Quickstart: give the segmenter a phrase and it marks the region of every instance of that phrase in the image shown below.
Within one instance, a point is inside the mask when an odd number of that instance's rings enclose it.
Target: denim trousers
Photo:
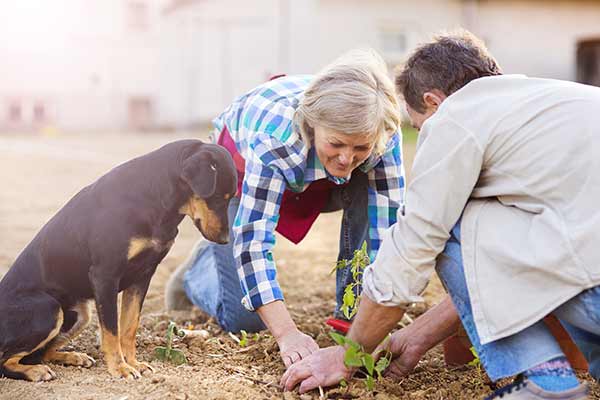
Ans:
[[[436,270],[443,284],[450,295],[464,327],[489,377],[494,380],[518,374],[548,360],[564,355],[553,335],[542,321],[538,321],[527,328],[515,334],[493,342],[481,344],[474,322],[470,300],[465,279],[460,240],[460,221],[452,230],[443,252],[439,255],[436,264]],[[589,363],[589,372],[596,379],[600,379],[600,285],[582,292],[552,312],[561,322]]]
[[[230,240],[228,244],[221,245],[213,243],[209,243],[192,256],[194,259],[191,267],[184,276],[184,289],[191,302],[209,315],[213,316],[224,330],[232,332],[246,331],[252,333],[266,328],[257,313],[248,311],[241,303],[243,295],[237,272],[237,268],[233,252],[233,244],[232,225],[238,209],[240,200],[237,196],[230,200],[228,211],[228,217],[230,228]],[[323,212],[343,211],[340,235],[338,260],[351,259],[355,250],[360,248],[366,239],[368,244],[368,182],[366,174],[360,171],[354,171],[348,184],[333,189]],[[343,318],[340,308],[343,303],[343,294],[346,286],[354,281],[349,267],[336,270],[336,308],[333,315],[337,318]],[[360,285],[356,291],[360,292]]]

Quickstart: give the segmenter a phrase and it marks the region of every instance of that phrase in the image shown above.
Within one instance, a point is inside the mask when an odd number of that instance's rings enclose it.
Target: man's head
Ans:
[[[433,114],[444,99],[461,88],[474,79],[503,74],[497,62],[490,54],[482,41],[466,30],[460,30],[451,33],[438,35],[433,41],[419,46],[412,54],[407,61],[398,71],[395,78],[396,89],[404,98],[409,116],[414,126],[419,130],[424,121]]]

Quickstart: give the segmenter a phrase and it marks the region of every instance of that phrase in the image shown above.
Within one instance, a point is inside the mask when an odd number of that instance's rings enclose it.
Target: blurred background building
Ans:
[[[600,86],[600,0],[370,0],[22,0],[16,1],[0,0],[0,131],[34,131],[50,127],[64,131],[137,130],[176,130],[206,124],[234,98],[276,74],[313,73],[346,50],[357,47],[371,47],[379,50],[391,67],[402,62],[413,47],[440,30],[462,26],[482,37],[507,73],[522,73],[532,76],[574,80]]]

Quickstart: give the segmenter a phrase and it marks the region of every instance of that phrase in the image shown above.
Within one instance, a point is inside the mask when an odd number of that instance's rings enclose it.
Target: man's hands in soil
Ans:
[[[341,346],[334,346],[332,347],[324,348],[317,351],[290,366],[281,378],[280,385],[285,391],[291,391],[296,385],[300,384],[299,391],[301,394],[321,386],[323,387],[337,384],[343,379],[348,379],[352,372],[345,366],[344,361],[345,349]]]
[[[374,353],[381,357],[386,354],[386,350],[392,353],[392,360],[384,374],[385,376],[398,379],[408,375],[415,367],[428,350],[423,346],[421,342],[416,343],[414,333],[409,326],[394,333],[379,346]]]

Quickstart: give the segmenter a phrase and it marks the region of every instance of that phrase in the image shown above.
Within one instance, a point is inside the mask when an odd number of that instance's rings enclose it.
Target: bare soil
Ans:
[[[275,341],[268,335],[262,333],[258,339],[251,337],[246,347],[240,347],[235,340],[199,311],[165,313],[163,290],[169,275],[186,257],[200,234],[188,220],[182,223],[176,243],[155,274],[145,304],[138,336],[138,353],[141,360],[150,362],[156,371],[135,381],[112,378],[107,372],[98,345],[96,320],[70,347],[85,352],[97,360],[97,365],[89,369],[52,366],[58,377],[52,382],[34,383],[0,378],[0,399],[107,399],[120,400],[151,399],[315,399],[321,397],[318,392],[300,396],[295,393],[282,393],[278,386],[279,379],[284,370]],[[121,162],[183,136],[160,134],[104,134],[75,136],[30,136],[0,135],[0,277],[4,274],[19,253],[49,218],[81,188]],[[280,279],[288,305],[300,329],[314,337],[322,347],[332,344],[325,321],[334,309],[334,277],[328,274],[336,259],[340,213],[322,215],[307,238],[297,247],[280,237],[274,254],[278,262]],[[387,379],[378,382],[373,393],[368,393],[361,381],[351,382],[348,389],[326,389],[322,398],[337,399],[372,398],[379,399],[479,399],[492,391],[484,372],[475,367],[449,368],[445,366],[441,346],[430,352],[411,375],[399,381]],[[176,346],[187,354],[189,364],[176,367],[153,360],[153,349],[164,344],[168,320],[173,320],[182,325],[210,331],[210,338],[205,341],[177,341]],[[439,300],[444,292],[435,278],[425,293],[426,303],[412,308],[408,313],[414,318]],[[583,372],[580,376],[591,383],[593,399],[600,399],[600,387]],[[409,145],[405,150],[409,167],[415,150]]]

